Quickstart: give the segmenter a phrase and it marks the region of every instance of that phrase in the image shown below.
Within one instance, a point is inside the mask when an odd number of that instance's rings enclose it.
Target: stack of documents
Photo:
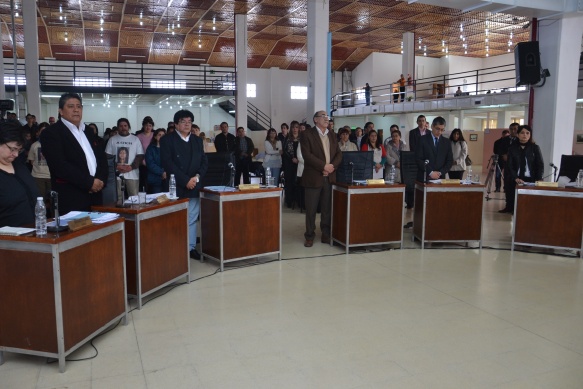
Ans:
[[[88,216],[94,224],[99,224],[107,222],[115,219],[119,217],[120,215],[116,213],[89,212],[88,212],[72,211],[60,217],[60,225],[64,226],[68,225],[68,220],[72,220],[77,219]],[[56,226],[56,221],[52,221],[48,223],[47,222],[47,226]]]

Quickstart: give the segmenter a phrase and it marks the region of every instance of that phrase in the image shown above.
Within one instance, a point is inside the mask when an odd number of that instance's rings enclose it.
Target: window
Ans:
[[[355,92],[356,96],[356,100],[365,100],[365,92],[363,88],[361,89],[357,89]]]
[[[15,85],[15,77],[13,76],[4,76],[4,84],[7,85]],[[23,76],[18,76],[18,84],[21,85],[26,85],[26,78]]]
[[[185,81],[177,80],[151,80],[150,82],[150,86],[151,88],[162,89],[186,89],[186,83]]]
[[[296,99],[307,100],[307,87],[303,86],[291,86],[291,99]]]
[[[110,87],[112,86],[112,82],[110,79],[98,78],[75,78],[74,81],[74,86],[89,87]]]
[[[256,84],[247,84],[247,97],[255,98],[256,96]]]

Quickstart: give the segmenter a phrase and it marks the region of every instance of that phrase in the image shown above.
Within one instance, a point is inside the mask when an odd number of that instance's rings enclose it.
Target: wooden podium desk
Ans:
[[[65,358],[71,353],[121,318],[127,324],[127,301],[125,277],[124,244],[124,220],[120,218],[109,222],[90,226],[75,232],[50,233],[44,239],[33,236],[0,236],[0,318],[0,365],[4,362],[4,351],[57,358],[60,372],[65,372]]]
[[[184,277],[190,283],[190,271],[187,210],[188,206],[188,199],[180,199],[162,204],[150,204],[132,205],[126,208],[120,208],[113,206],[94,206],[93,210],[103,212],[111,212],[118,213],[125,218],[125,241],[128,296],[136,296],[138,309],[142,308],[143,298],[168,285]]]
[[[479,241],[479,248],[482,249],[482,226],[485,186],[481,184],[462,185],[458,184],[439,184],[423,183],[417,181],[415,185],[413,239],[420,239],[422,250],[426,242],[460,242],[467,243],[471,241]]]
[[[350,247],[399,243],[402,249],[403,241],[404,200],[405,185],[400,184],[388,185],[367,185],[359,186],[342,183],[335,183],[332,187],[332,219],[331,244],[337,242],[344,246],[348,255]]]
[[[282,206],[282,190],[278,188],[266,188],[262,189],[228,192],[218,192],[205,189],[201,189],[201,244],[202,258],[208,258],[220,262],[220,270],[224,271],[224,263],[256,257],[276,254],[281,261],[282,233],[282,224],[281,220]]]
[[[579,250],[580,257],[583,258],[583,189],[571,188],[557,188],[518,186],[516,191],[513,230],[512,235],[512,251],[515,245],[523,245],[541,247]]]

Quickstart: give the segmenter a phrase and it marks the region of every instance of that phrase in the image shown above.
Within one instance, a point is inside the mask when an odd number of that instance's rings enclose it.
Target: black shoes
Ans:
[[[500,213],[511,213],[512,215],[513,211],[513,210],[506,208],[503,209],[498,211]]]
[[[193,249],[191,250],[190,251],[190,258],[198,260],[202,259],[201,258],[200,254],[195,250],[197,249]]]

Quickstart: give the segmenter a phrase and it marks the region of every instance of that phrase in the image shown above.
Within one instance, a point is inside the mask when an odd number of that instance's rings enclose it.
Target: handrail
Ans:
[[[462,92],[462,96],[485,94],[498,91],[514,91],[526,89],[525,87],[515,87],[515,71],[514,64],[509,64],[480,69],[460,72],[417,79],[407,85],[404,92],[395,89],[395,83],[372,86],[370,99],[372,104],[392,104],[404,101],[416,101],[424,99],[441,98],[448,96],[454,97],[458,86]],[[333,110],[340,108],[367,105],[363,87],[349,91],[344,91],[333,96],[331,105]]]
[[[260,125],[264,128],[268,129],[272,127],[272,123],[271,118],[257,107],[251,103],[247,101],[247,115],[253,119],[256,123]],[[234,97],[233,99],[229,99],[229,103],[232,107],[236,106]]]

